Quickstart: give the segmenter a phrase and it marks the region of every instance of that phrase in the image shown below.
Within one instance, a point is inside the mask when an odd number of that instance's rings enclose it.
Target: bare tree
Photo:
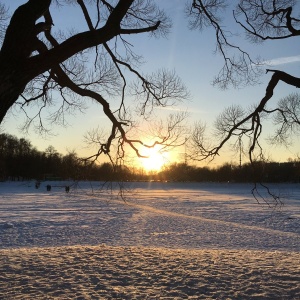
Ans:
[[[297,101],[291,101],[292,98],[297,99],[296,95],[290,96],[285,100],[280,101],[277,106],[271,109],[266,107],[274,93],[275,86],[280,82],[299,88],[300,86],[300,78],[291,75],[279,70],[267,69],[266,72],[272,74],[269,82],[267,85],[265,94],[255,107],[250,108],[246,111],[239,107],[229,107],[220,115],[215,123],[216,132],[218,139],[216,146],[208,145],[205,142],[203,125],[197,127],[193,135],[193,139],[198,149],[198,154],[204,159],[218,155],[221,148],[232,138],[248,137],[249,141],[248,154],[252,161],[255,150],[260,149],[260,139],[263,127],[262,120],[272,114],[276,114],[274,121],[278,126],[282,126],[281,131],[277,132],[276,137],[272,140],[279,140],[283,141],[283,136],[287,134],[287,130],[298,125],[296,117],[298,113]],[[267,40],[294,38],[300,35],[300,19],[295,17],[296,11],[296,1],[278,0],[263,1],[259,0],[241,0],[233,12],[233,17],[238,25],[244,29],[248,38],[253,42],[259,42]],[[247,84],[251,82],[255,73],[260,66],[260,62],[253,61],[250,55],[228,40],[228,32],[224,30],[217,15],[220,9],[225,9],[225,1],[220,0],[218,1],[201,1],[195,0],[190,11],[192,19],[192,27],[207,25],[211,26],[216,30],[217,48],[223,56],[225,64],[222,70],[216,78],[215,83],[223,88],[240,83],[234,78],[239,77],[242,82]],[[228,53],[228,49],[239,52],[240,56],[240,60],[234,60]]]
[[[194,134],[194,140],[200,149],[199,153],[205,158],[216,156],[225,143],[234,137],[247,136],[251,140],[248,153],[251,161],[256,148],[260,149],[259,141],[262,131],[262,120],[272,114],[276,115],[274,120],[275,124],[282,127],[275,135],[274,140],[287,141],[288,128],[294,131],[299,122],[298,120],[299,106],[296,95],[292,95],[279,102],[277,106],[271,109],[267,107],[277,85],[280,82],[299,88],[300,84],[300,79],[296,77],[279,70],[266,69],[266,73],[272,74],[264,95],[257,105],[245,111],[239,107],[231,107],[227,109],[220,115],[215,123],[216,135],[219,139],[219,143],[214,147],[206,146],[203,136],[198,133],[203,132],[203,127],[197,128]],[[225,64],[214,83],[225,89],[231,85],[246,84],[252,83],[254,78],[258,78],[258,68],[264,66],[258,61],[254,61],[248,53],[230,42],[231,33],[224,29],[219,12],[225,9],[226,0],[208,0],[204,1],[194,0],[188,13],[191,18],[191,28],[201,28],[205,26],[212,26],[216,33],[217,49],[223,56]],[[233,12],[233,17],[236,22],[245,32],[247,37],[253,42],[261,42],[265,40],[276,40],[297,37],[300,33],[300,20],[296,16],[296,1],[280,0],[240,0]],[[239,59],[234,59],[236,52],[240,54]]]
[[[145,144],[141,137],[129,135],[130,129],[135,127],[134,120],[127,106],[126,95],[130,93],[138,98],[141,116],[146,116],[153,107],[171,105],[188,97],[187,89],[175,73],[162,70],[148,76],[141,73],[139,69],[141,57],[132,51],[132,46],[127,39],[130,35],[147,34],[155,37],[166,36],[171,25],[170,21],[153,0],[121,0],[117,1],[97,0],[86,1],[82,0],[29,0],[14,11],[6,30],[0,54],[0,124],[11,108],[17,105],[23,110],[27,118],[24,129],[34,125],[42,132],[48,131],[43,112],[55,104],[56,110],[50,112],[49,121],[66,125],[66,113],[84,109],[87,99],[91,99],[98,103],[111,124],[110,132],[100,140],[97,139],[99,150],[89,159],[97,159],[102,153],[112,158],[111,152],[114,144],[117,154],[117,159],[123,159],[125,152],[125,145],[129,146],[138,156],[143,156],[140,146],[149,147],[158,144],[165,146],[174,146],[174,141],[180,145],[184,139],[180,141],[170,132],[163,137],[157,137],[149,144]],[[53,26],[55,22],[53,11],[60,5],[76,5],[81,11],[87,30],[80,32],[64,32],[62,27],[54,31]],[[119,107],[113,111],[110,103],[115,98],[119,98]],[[35,116],[28,113],[33,106],[37,107]],[[4,17],[5,7],[0,5],[0,14]],[[1,28],[5,28],[5,19],[0,18]],[[184,118],[180,118],[179,123],[169,127],[172,131]],[[132,77],[137,78],[134,85],[129,84]],[[60,106],[56,103],[59,94]],[[44,20],[39,22],[40,17]]]
[[[7,9],[4,4],[0,3],[0,39],[1,41],[4,37],[5,33],[6,23],[8,19],[8,16]]]
[[[267,40],[271,41],[290,38],[295,39],[300,35],[299,7],[296,0],[239,0],[234,3],[224,0],[193,0],[191,6],[187,7],[187,13],[190,18],[190,25],[192,29],[202,29],[206,27],[214,28],[216,39],[216,51],[220,53],[224,60],[224,66],[214,80],[214,84],[223,89],[231,86],[236,87],[241,85],[257,84],[262,67],[261,61],[254,61],[248,52],[232,42],[233,34],[222,26],[222,17],[229,5],[236,5],[232,16],[236,23],[245,33],[246,37],[250,42],[259,43]],[[231,142],[235,150],[246,151],[251,162],[265,159],[261,142],[264,120],[271,116],[274,122],[274,133],[270,140],[274,143],[290,144],[292,135],[299,132],[299,94],[293,94],[279,101],[277,105],[271,104],[270,101],[279,82],[298,88],[300,87],[300,78],[276,69],[266,69],[266,73],[272,75],[267,85],[265,93],[255,106],[246,110],[238,106],[232,106],[224,110],[217,119],[214,125],[214,132],[216,139],[213,143],[211,139],[207,138],[206,125],[200,122],[196,125],[191,139],[192,145],[192,157],[197,160],[212,159],[219,154],[224,145]],[[273,194],[274,200],[278,201],[277,197]]]
[[[154,0],[121,0],[117,1],[91,0],[29,0],[15,11],[6,30],[0,54],[0,123],[12,106],[19,105],[26,114],[32,105],[38,105],[38,110],[35,116],[28,116],[25,128],[33,124],[36,119],[39,130],[48,130],[44,124],[43,111],[54,103],[55,98],[59,93],[61,101],[59,108],[49,116],[51,121],[65,125],[65,113],[78,109],[83,109],[87,98],[92,99],[101,106],[105,115],[112,124],[108,135],[88,134],[87,138],[98,143],[98,151],[90,158],[95,159],[103,153],[110,156],[113,145],[119,159],[124,157],[126,144],[139,156],[143,156],[141,148],[160,144],[167,146],[181,143],[186,139],[180,130],[183,114],[166,125],[171,130],[177,129],[178,134],[176,139],[172,133],[158,135],[154,141],[148,144],[140,137],[133,134],[136,124],[126,103],[126,95],[136,96],[140,115],[147,119],[155,106],[167,106],[188,97],[185,86],[174,73],[161,70],[154,74],[144,75],[140,70],[141,57],[134,52],[128,39],[130,35],[147,34],[157,37],[166,35],[171,25],[170,21]],[[247,51],[234,42],[234,33],[223,27],[222,18],[229,6],[236,4],[232,17],[251,42],[258,42],[298,37],[300,30],[300,20],[297,16],[297,0],[240,0],[235,2],[223,0],[187,0],[186,12],[192,29],[203,29],[210,26],[214,31],[216,39],[216,52],[220,53],[224,60],[224,65],[214,79],[214,84],[222,89],[244,85],[256,84],[262,71],[260,61],[255,61]],[[236,147],[248,147],[247,151],[251,162],[256,157],[262,157],[262,149],[260,141],[263,128],[263,119],[269,115],[276,115],[274,120],[279,129],[274,135],[273,141],[285,140],[290,128],[294,133],[297,125],[295,103],[282,103],[272,108],[267,107],[279,81],[299,88],[300,79],[280,70],[266,69],[267,74],[272,74],[265,93],[255,107],[245,110],[239,107],[230,107],[216,121],[217,142],[213,144],[211,139],[206,143],[204,126],[197,127],[191,139],[196,147],[196,159],[210,158],[219,154],[221,148],[231,140]],[[88,30],[78,33],[70,33],[60,30],[54,32],[52,11],[61,4],[68,5],[77,5],[80,9]],[[113,111],[110,104],[117,96],[119,100],[119,107]],[[133,85],[128,83],[131,77],[137,78]],[[1,6],[1,13],[5,16],[5,8]],[[6,19],[0,19],[2,27]],[[45,21],[37,22],[41,16]],[[249,142],[241,141],[246,138]]]

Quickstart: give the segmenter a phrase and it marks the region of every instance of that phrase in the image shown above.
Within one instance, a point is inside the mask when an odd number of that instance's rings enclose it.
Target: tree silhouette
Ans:
[[[165,35],[170,27],[170,21],[152,0],[124,0],[114,1],[94,0],[90,1],[48,0],[30,0],[17,8],[10,19],[9,24],[5,28],[6,15],[7,11],[3,4],[0,5],[0,33],[5,33],[0,54],[0,124],[13,106],[18,105],[25,113],[27,120],[24,126],[25,131],[29,126],[36,125],[38,130],[42,132],[48,131],[42,111],[52,106],[59,94],[61,102],[58,109],[51,112],[49,118],[51,122],[66,125],[65,114],[76,109],[82,110],[88,99],[92,99],[101,106],[104,114],[111,123],[110,133],[92,141],[98,143],[98,151],[89,159],[97,159],[100,154],[107,154],[113,159],[112,150],[116,148],[116,157],[120,159],[124,158],[126,144],[139,156],[143,156],[142,148],[160,144],[166,146],[178,143],[177,123],[168,123],[166,128],[172,128],[173,133],[168,132],[164,137],[158,137],[148,145],[139,136],[129,133],[135,124],[131,114],[127,109],[125,94],[130,93],[136,96],[139,102],[140,115],[144,116],[156,106],[166,106],[189,96],[184,85],[174,72],[159,70],[156,74],[144,75],[138,69],[142,57],[133,52],[131,45],[126,39],[129,35],[150,34],[157,37]],[[53,11],[57,9],[55,16],[59,17],[58,5],[76,5],[80,8],[87,30],[71,34],[64,32],[62,27],[54,32],[53,26],[55,22]],[[110,103],[118,97],[120,106],[113,111]],[[129,92],[129,82],[133,76],[137,80]],[[37,113],[33,116],[28,112],[34,106],[38,106]],[[180,123],[185,118],[181,115]],[[44,20],[39,22],[40,17]]]
[[[290,137],[294,133],[299,132],[299,112],[300,106],[299,95],[295,94],[288,96],[284,99],[280,100],[278,104],[271,108],[269,101],[272,97],[279,82],[299,88],[300,84],[300,79],[280,70],[266,69],[266,73],[272,74],[266,88],[266,92],[255,107],[247,111],[238,106],[232,106],[226,109],[216,120],[214,133],[217,138],[215,145],[206,135],[206,125],[199,122],[192,135],[193,149],[193,157],[200,160],[216,157],[227,142],[231,141],[237,150],[247,152],[251,162],[264,159],[261,143],[261,138],[263,130],[263,121],[269,116],[273,117],[274,123],[274,134],[271,140],[276,143],[287,143],[291,141]],[[207,26],[214,28],[216,35],[216,49],[224,59],[224,66],[214,80],[214,84],[222,88],[244,84],[248,85],[257,83],[261,69],[261,63],[252,59],[250,54],[231,42],[232,33],[223,29],[221,21],[221,15],[226,8],[226,1],[221,0],[217,1],[211,0],[204,1],[194,0],[188,14],[191,19],[191,27],[195,29]],[[248,39],[253,43],[292,38],[297,38],[300,34],[300,20],[297,15],[300,9],[296,5],[298,1],[288,0],[239,0],[233,12],[233,18],[238,26],[243,29]],[[249,145],[247,149],[242,149],[242,145]],[[242,139],[248,140],[242,143]],[[229,53],[233,53],[231,57]]]
[[[191,29],[202,29],[209,26],[215,31],[216,41],[216,52],[220,53],[224,61],[224,65],[214,80],[214,84],[222,89],[244,85],[256,84],[260,77],[262,63],[259,61],[255,61],[248,52],[232,41],[233,33],[222,26],[222,19],[229,4],[236,5],[233,11],[233,18],[236,23],[245,33],[247,39],[254,43],[299,37],[300,33],[299,7],[295,0],[240,0],[233,3],[225,0],[193,0],[188,13]],[[262,172],[256,172],[257,166],[266,160],[261,142],[262,138],[264,120],[271,116],[274,122],[274,134],[270,140],[274,143],[283,143],[287,145],[291,140],[291,136],[299,131],[300,122],[298,118],[300,106],[299,96],[295,93],[280,101],[277,105],[271,107],[270,101],[279,82],[298,88],[300,87],[300,78],[276,69],[266,69],[266,74],[272,74],[266,88],[265,93],[255,106],[245,111],[239,106],[231,106],[223,111],[216,120],[213,133],[216,138],[213,142],[211,136],[207,134],[206,125],[200,122],[196,125],[191,138],[191,157],[198,160],[212,159],[218,155],[225,144],[231,142],[232,148],[242,153],[247,152],[250,162],[253,167],[254,181],[253,195],[258,199],[260,195],[256,185],[262,185],[267,191],[276,204],[280,201],[279,197],[272,193],[267,186],[262,183],[266,178]]]
[[[141,57],[134,52],[128,38],[131,35],[149,34],[156,37],[165,36],[170,28],[170,20],[159,7],[159,2],[150,0],[121,0],[117,1],[95,0],[86,1],[54,0],[29,0],[15,11],[6,28],[7,12],[3,4],[0,5],[0,38],[5,33],[0,54],[0,123],[12,106],[17,105],[25,112],[27,119],[24,129],[34,124],[42,131],[47,131],[43,111],[54,103],[56,97],[60,94],[61,103],[57,110],[50,112],[50,121],[65,125],[65,113],[83,109],[86,104],[86,99],[92,99],[102,107],[104,114],[111,123],[110,133],[92,132],[87,135],[87,142],[97,144],[99,149],[89,159],[95,159],[102,154],[107,154],[113,159],[112,151],[115,149],[117,159],[125,158],[127,144],[139,156],[143,156],[142,148],[160,144],[164,146],[177,145],[184,143],[181,123],[185,115],[168,119],[166,126],[167,132],[159,135],[149,145],[134,131],[136,123],[126,104],[126,95],[130,92],[138,101],[137,107],[141,116],[147,118],[155,106],[167,106],[188,97],[185,86],[174,72],[162,70],[150,75],[144,75],[139,70]],[[214,79],[214,84],[222,89],[257,83],[262,70],[259,61],[255,61],[248,52],[232,41],[233,34],[224,27],[222,21],[228,7],[235,5],[232,17],[239,28],[243,29],[248,39],[253,43],[299,37],[300,33],[300,20],[297,16],[297,0],[240,0],[235,2],[223,0],[189,0],[186,12],[191,29],[211,28],[215,31],[216,43],[216,51],[223,57],[224,65]],[[300,84],[299,78],[280,70],[267,69],[266,73],[272,74],[264,94],[253,109],[246,111],[239,107],[230,106],[216,121],[217,143],[212,143],[211,137],[208,144],[205,135],[205,126],[200,122],[192,135],[194,158],[201,159],[215,157],[226,143],[232,140],[237,150],[247,152],[252,163],[255,158],[263,159],[261,141],[264,118],[269,115],[273,116],[276,127],[273,138],[274,142],[288,142],[290,134],[297,131],[299,102],[296,93],[272,108],[267,107],[279,82],[299,88]],[[55,22],[53,11],[61,4],[68,5],[78,5],[88,30],[72,34],[52,29]],[[38,105],[37,115],[31,116],[28,112],[33,105]],[[116,98],[120,99],[117,109],[112,110],[111,103]],[[133,85],[128,84],[133,76],[136,80]],[[39,22],[40,16],[44,21]]]

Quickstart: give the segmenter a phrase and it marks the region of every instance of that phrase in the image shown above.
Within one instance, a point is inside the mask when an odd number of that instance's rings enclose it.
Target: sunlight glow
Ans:
[[[149,157],[147,158],[142,158],[139,160],[141,165],[145,170],[146,171],[160,171],[164,165],[168,162],[168,153],[166,152],[161,153],[160,151],[161,150],[156,147],[154,148],[149,148],[142,154]]]

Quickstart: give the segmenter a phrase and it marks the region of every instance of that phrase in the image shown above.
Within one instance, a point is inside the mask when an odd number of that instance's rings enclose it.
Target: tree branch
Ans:
[[[104,26],[99,29],[80,33],[71,37],[62,43],[44,53],[30,57],[24,65],[23,68],[30,77],[34,78],[39,74],[51,69],[52,66],[61,63],[75,54],[84,50],[104,43],[110,40],[121,32],[120,23],[122,19],[126,14],[133,1],[134,0],[120,0],[112,12]]]

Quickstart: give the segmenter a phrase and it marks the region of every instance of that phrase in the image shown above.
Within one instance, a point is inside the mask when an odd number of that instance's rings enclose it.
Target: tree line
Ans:
[[[75,152],[71,152],[65,155],[58,153],[53,146],[47,147],[45,151],[40,151],[33,147],[29,140],[22,138],[18,139],[17,137],[4,133],[0,135],[0,180],[28,180],[32,179],[41,180],[56,180],[77,179],[86,180],[95,179],[102,180],[111,179],[112,168],[110,164],[103,164],[99,166],[95,164],[86,164],[83,160],[79,158]],[[101,175],[101,174],[105,174],[105,178]]]
[[[164,170],[154,176],[159,180],[182,181],[214,182],[240,182],[244,183],[249,182],[300,182],[300,161],[296,160],[282,163],[276,162],[267,162],[259,161],[261,162],[248,163],[241,165],[226,163],[215,168],[191,166],[184,163],[176,163],[165,167]]]
[[[134,168],[121,165],[116,166],[109,163],[87,163],[74,152],[63,155],[57,152],[53,146],[49,146],[43,151],[38,150],[26,139],[17,137],[4,133],[0,135],[0,180],[29,180],[33,179],[40,180],[88,180],[111,181],[171,181],[228,182],[251,182],[255,181],[272,182],[300,182],[300,160],[296,159],[284,163],[272,162],[258,162],[239,165],[227,163],[214,168],[193,166],[185,163],[172,163],[163,167],[161,171],[148,173],[141,168]]]

